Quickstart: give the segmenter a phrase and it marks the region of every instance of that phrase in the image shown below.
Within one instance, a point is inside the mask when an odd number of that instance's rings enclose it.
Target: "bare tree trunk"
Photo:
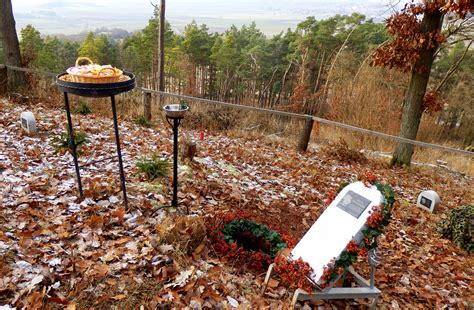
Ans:
[[[257,98],[256,94],[257,90],[257,80],[255,79],[250,83],[252,83],[249,103],[250,105],[255,106],[256,98]]]
[[[274,107],[279,104],[280,100],[281,102],[281,97],[282,93],[284,90],[285,85],[287,77],[287,75],[293,63],[293,61],[291,60],[283,76],[281,86],[277,96],[277,98],[274,103],[273,106]]]
[[[214,67],[211,63],[209,70],[209,98],[212,99],[217,99],[216,95],[215,86],[215,72]]]
[[[419,58],[412,69],[412,73],[403,108],[400,132],[401,137],[415,140],[416,138],[423,111],[421,109],[430,75],[430,73],[434,58],[434,53],[438,47],[437,45],[421,50]],[[410,165],[414,147],[410,144],[402,142],[398,142],[391,161],[391,165]],[[441,28],[443,14],[438,11],[430,13],[426,12],[423,17],[421,24],[422,33],[431,33],[436,31]]]
[[[12,8],[11,0],[0,0],[0,39],[2,40],[3,44],[6,62],[6,65],[18,66],[19,68],[21,65],[21,57],[19,45]],[[8,85],[11,87],[15,87],[20,84],[24,81],[24,76],[21,72],[10,70],[8,70]]]
[[[326,97],[328,92],[328,87],[331,76],[336,62],[340,54],[345,47],[347,43],[349,38],[353,32],[357,27],[358,26],[354,26],[347,36],[345,40],[336,54],[332,63],[329,69],[329,70],[324,87],[323,92],[323,97]]]
[[[319,90],[322,73],[323,67],[325,67],[324,61],[325,53],[323,50],[321,61],[320,64],[316,81],[313,91],[313,93],[315,93]]]
[[[266,101],[269,99],[271,100],[271,93],[273,89],[274,88],[272,88],[275,75],[278,69],[276,67],[273,71],[272,76],[268,84],[266,85],[263,83],[264,88],[263,89],[264,94],[265,94],[263,106],[268,107],[269,105],[270,104]]]

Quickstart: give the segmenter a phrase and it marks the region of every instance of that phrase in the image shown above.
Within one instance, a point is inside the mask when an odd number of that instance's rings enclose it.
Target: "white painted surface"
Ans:
[[[301,258],[313,268],[314,272],[312,276],[313,281],[318,282],[322,275],[324,266],[328,264],[333,258],[337,258],[353,238],[360,242],[362,235],[361,231],[364,227],[366,221],[373,206],[380,205],[383,201],[383,196],[375,186],[368,188],[361,182],[357,182],[348,185],[342,190],[291,252],[293,259]],[[362,196],[371,201],[369,205],[360,216],[356,218],[343,210],[336,206],[350,190]]]
[[[428,191],[423,191],[418,197],[417,201],[417,205],[418,207],[426,210],[432,213],[436,212],[436,210],[440,202],[440,198],[438,194],[435,191],[431,190],[426,190]]]
[[[20,116],[20,120],[22,128],[29,134],[33,134],[36,133],[37,130],[36,125],[36,121],[34,116],[32,112],[26,111],[27,112],[22,112]]]

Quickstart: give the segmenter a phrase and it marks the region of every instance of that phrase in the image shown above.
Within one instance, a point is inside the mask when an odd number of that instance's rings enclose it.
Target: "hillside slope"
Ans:
[[[57,154],[51,144],[52,137],[64,130],[66,119],[64,111],[37,106],[19,106],[0,98],[0,254],[0,305],[35,308],[40,306],[59,307],[76,304],[79,309],[88,307],[109,309],[112,305],[128,308],[153,308],[158,305],[214,307],[218,306],[287,307],[292,292],[276,283],[266,296],[258,295],[264,275],[244,272],[228,261],[218,260],[208,242],[188,257],[169,261],[174,248],[160,244],[159,222],[171,215],[158,207],[171,202],[171,177],[156,184],[148,184],[135,172],[135,162],[142,156],[156,154],[171,159],[172,133],[167,124],[159,123],[149,130],[125,120],[119,120],[130,206],[127,211],[122,207],[117,164],[113,162],[104,162],[90,167],[103,171],[82,170],[82,178],[87,198],[81,201],[78,197],[72,158],[69,154]],[[300,154],[284,145],[276,146],[263,140],[221,135],[206,132],[204,140],[198,143],[197,159],[180,170],[180,206],[189,208],[195,220],[221,212],[241,210],[249,213],[252,219],[267,225],[284,228],[296,240],[300,239],[324,209],[327,194],[335,191],[342,182],[353,179],[369,170],[380,180],[393,185],[398,201],[394,210],[394,218],[381,241],[382,265],[377,271],[376,284],[383,292],[379,305],[397,308],[467,307],[467,302],[473,300],[473,258],[436,234],[435,224],[452,208],[472,202],[474,185],[471,178],[441,170],[391,168],[386,163],[372,160],[364,164],[344,164],[315,149]],[[73,115],[74,123],[88,134],[89,142],[83,147],[80,163],[107,157],[115,153],[112,121],[101,117]],[[438,192],[442,201],[438,214],[430,214],[415,208],[416,196],[424,189],[432,189]],[[36,114],[39,130],[38,135],[31,137],[25,135],[20,128],[19,115],[28,108]],[[198,137],[200,133],[184,129],[186,137]],[[333,303],[358,307],[353,300]],[[362,273],[367,275],[368,270],[361,263]]]

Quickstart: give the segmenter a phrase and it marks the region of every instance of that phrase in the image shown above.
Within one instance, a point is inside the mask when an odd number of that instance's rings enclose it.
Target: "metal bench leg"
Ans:
[[[294,309],[298,300],[299,300],[299,296],[302,291],[299,289],[297,289],[294,294],[292,299],[290,307],[292,308],[290,309]]]
[[[374,298],[373,299],[372,304],[371,304],[369,309],[374,310],[376,309],[377,304],[379,296],[378,296]]]

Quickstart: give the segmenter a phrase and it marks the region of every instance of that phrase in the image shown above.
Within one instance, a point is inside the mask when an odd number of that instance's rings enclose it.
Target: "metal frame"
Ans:
[[[79,193],[81,198],[84,197],[81,178],[80,173],[80,168],[84,168],[91,165],[96,163],[101,162],[115,158],[118,158],[119,169],[121,188],[123,194],[123,198],[125,207],[128,207],[128,204],[125,181],[125,174],[123,169],[123,165],[118,126],[117,116],[115,100],[115,95],[110,95],[114,125],[115,141],[116,143],[117,155],[105,158],[100,160],[89,162],[81,166],[79,166],[77,155],[77,146],[74,142],[73,138],[74,134],[71,115],[70,111],[70,107],[68,95],[68,92],[64,92],[64,99],[66,112],[67,116],[69,136],[68,144],[71,151],[73,157],[77,180]]]
[[[349,299],[372,298],[373,300],[369,309],[375,309],[379,297],[381,292],[375,285],[375,276],[376,268],[380,263],[381,257],[376,249],[371,249],[368,254],[368,262],[371,268],[370,277],[370,281],[366,280],[351,267],[350,267],[326,288],[315,292],[309,293],[301,289],[297,289],[294,294],[291,303],[291,307],[295,307],[297,301],[311,301],[337,299]],[[334,287],[335,283],[341,279],[344,280],[348,272],[354,277],[356,283],[361,287]],[[261,294],[263,295],[267,289],[268,283],[273,273],[274,264],[271,264],[267,272]]]

